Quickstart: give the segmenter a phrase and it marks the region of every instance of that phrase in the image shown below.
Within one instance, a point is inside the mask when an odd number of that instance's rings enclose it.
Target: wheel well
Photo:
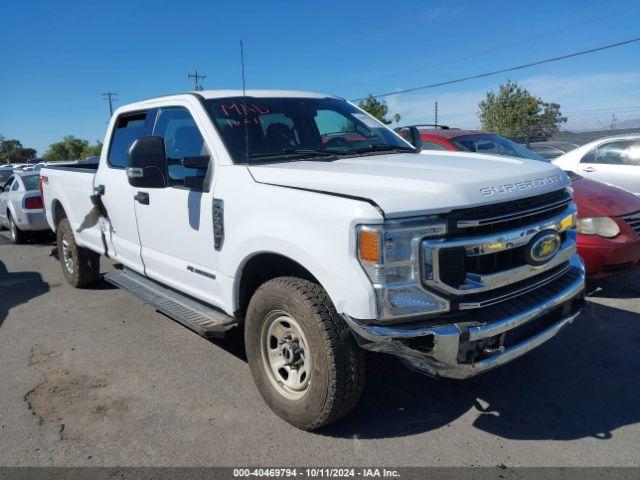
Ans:
[[[62,219],[67,217],[66,213],[61,203],[57,200],[53,201],[52,214],[53,224],[57,227],[58,224]]]
[[[244,318],[250,300],[255,292],[262,284],[271,279],[283,276],[294,276],[318,283],[317,279],[305,268],[295,261],[285,256],[273,253],[262,253],[256,255],[247,261],[240,273],[241,277],[238,289],[238,307],[235,313],[236,318]]]

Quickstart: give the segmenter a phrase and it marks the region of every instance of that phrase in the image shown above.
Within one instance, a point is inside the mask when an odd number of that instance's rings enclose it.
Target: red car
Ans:
[[[578,209],[578,221],[577,230],[578,251],[585,263],[587,275],[592,278],[603,277],[632,270],[640,265],[640,198],[630,192],[602,183],[586,179],[569,172],[574,192],[574,200]],[[444,128],[436,129],[425,129],[417,126],[423,150],[438,150],[461,151],[512,156],[542,161],[547,160],[523,146],[500,136],[487,132]],[[406,138],[411,138],[409,127],[401,127],[395,130]]]

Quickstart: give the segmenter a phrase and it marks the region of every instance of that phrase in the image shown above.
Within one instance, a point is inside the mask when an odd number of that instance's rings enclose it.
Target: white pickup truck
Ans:
[[[118,108],[109,124],[99,164],[43,168],[41,179],[48,223],[56,233],[62,269],[69,283],[80,288],[98,279],[100,254],[108,257],[120,268],[104,277],[202,335],[222,335],[232,327],[243,328],[248,362],[259,392],[278,415],[297,427],[312,430],[339,419],[355,406],[363,389],[366,350],[396,355],[415,370],[433,376],[467,378],[508,362],[547,341],[578,315],[584,296],[584,272],[575,244],[575,213],[569,180],[561,170],[547,163],[486,155],[419,153],[417,138],[412,145],[357,107],[341,98],[313,93],[280,91],[206,91],[154,98]]]

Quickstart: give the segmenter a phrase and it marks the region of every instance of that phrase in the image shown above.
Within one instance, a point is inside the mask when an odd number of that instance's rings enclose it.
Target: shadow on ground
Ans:
[[[411,435],[444,427],[470,410],[477,411],[478,417],[472,422],[475,428],[505,438],[523,440],[569,440],[587,437],[606,439],[611,437],[614,429],[640,421],[640,358],[637,353],[640,340],[640,314],[600,305],[592,305],[570,326],[548,343],[511,364],[481,376],[464,381],[434,380],[408,371],[395,360],[377,355],[368,365],[368,379],[362,400],[354,413],[343,421],[328,427],[319,433],[330,436],[369,438],[382,438]]]
[[[636,298],[640,297],[640,270],[607,278],[595,280],[591,280],[587,282],[587,292],[588,296],[607,298],[618,298],[622,299],[629,298]]]
[[[588,437],[605,440],[611,437],[615,429],[640,422],[640,357],[637,353],[640,342],[640,314],[589,302],[583,314],[548,343],[511,364],[472,379],[461,381],[434,379],[409,371],[393,357],[381,354],[370,354],[367,366],[367,380],[362,398],[354,412],[344,419],[317,432],[322,435],[335,437],[384,438],[408,436],[442,428],[471,411],[478,412],[473,424],[479,430],[508,439],[527,440],[570,440]],[[211,342],[246,362],[240,329],[233,329],[229,338]]]
[[[49,291],[49,286],[42,278],[39,272],[8,272],[4,263],[0,260],[0,325],[1,327],[8,314],[11,309]]]

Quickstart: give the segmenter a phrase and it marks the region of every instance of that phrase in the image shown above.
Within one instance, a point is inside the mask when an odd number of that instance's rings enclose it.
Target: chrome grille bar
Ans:
[[[523,216],[539,214],[552,210],[567,206],[571,203],[571,196],[545,205],[515,212],[483,219],[463,220],[456,221],[458,228],[467,228],[488,225],[507,221],[523,217]]]

